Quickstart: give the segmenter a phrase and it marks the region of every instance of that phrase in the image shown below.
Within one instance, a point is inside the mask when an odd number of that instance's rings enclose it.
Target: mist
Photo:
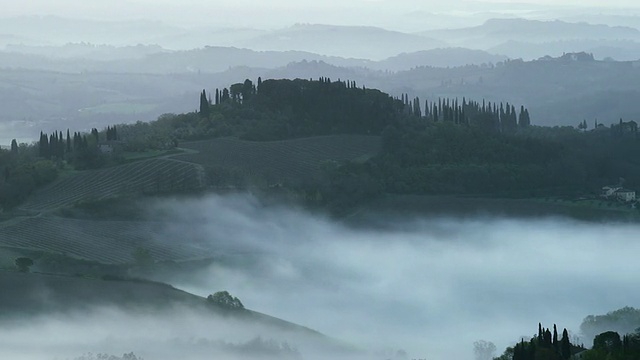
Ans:
[[[203,296],[224,289],[239,297],[248,308],[300,324],[374,352],[395,349],[405,349],[411,358],[472,358],[472,343],[480,339],[496,342],[499,352],[524,336],[533,336],[539,322],[569,329],[577,338],[580,321],[589,314],[602,313],[628,305],[633,306],[640,301],[636,275],[640,269],[635,257],[640,246],[635,239],[639,229],[637,225],[617,223],[603,224],[586,223],[557,218],[525,219],[494,217],[390,218],[381,214],[378,222],[356,227],[297,209],[262,204],[252,196],[211,196],[202,200],[161,202],[156,205],[153,215],[171,220],[164,232],[174,240],[207,244],[216,250],[220,260],[201,272],[185,274],[163,279],[180,288]],[[579,339],[588,346],[592,339]]]
[[[84,356],[91,359],[90,354],[106,354],[118,356],[129,353],[145,359],[158,360],[222,358],[226,359],[261,358],[265,359],[300,358],[302,351],[311,355],[304,358],[314,358],[319,352],[310,345],[309,337],[272,326],[262,325],[227,316],[205,315],[185,306],[178,306],[162,311],[127,311],[114,307],[97,307],[88,311],[27,317],[4,326],[0,330],[0,356],[4,359],[20,360],[65,359],[74,359]],[[327,356],[332,351],[326,351]]]

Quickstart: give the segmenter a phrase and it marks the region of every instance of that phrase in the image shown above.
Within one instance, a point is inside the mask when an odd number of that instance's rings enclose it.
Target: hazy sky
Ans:
[[[177,0],[113,0],[108,2],[102,1],[59,0],[54,2],[46,0],[34,0],[27,2],[0,0],[3,16],[32,15],[52,15],[101,19],[137,19],[141,18],[161,20],[184,26],[190,25],[247,26],[285,26],[297,22],[376,25],[402,29],[407,16],[432,12],[449,15],[466,16],[483,14],[488,17],[500,13],[523,16],[543,16],[546,11],[572,11],[581,12],[587,7],[603,7],[602,2],[598,0],[531,0],[526,2],[505,0],[501,1],[455,0],[445,2],[430,0],[325,0],[321,1],[303,0],[275,0],[266,2],[250,0],[225,1]],[[610,10],[623,7],[640,8],[638,2],[634,0],[613,0],[605,4]],[[425,18],[425,22],[433,20]]]

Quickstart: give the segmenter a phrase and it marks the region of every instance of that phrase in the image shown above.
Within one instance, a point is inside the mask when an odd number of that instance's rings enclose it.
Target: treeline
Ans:
[[[39,157],[49,160],[60,161],[66,161],[77,169],[91,169],[103,167],[107,160],[99,147],[101,139],[101,133],[94,127],[89,134],[78,132],[74,132],[72,139],[69,128],[67,129],[65,138],[62,131],[55,131],[48,135],[42,132],[40,134],[40,138],[37,144]],[[104,132],[104,144],[112,152],[114,144],[118,139],[117,127],[115,126],[108,126]]]
[[[615,331],[606,331],[595,336],[591,349],[587,349],[581,344],[572,344],[565,328],[560,339],[555,325],[552,333],[549,328],[545,329],[539,324],[538,333],[528,341],[522,340],[513,347],[508,347],[503,354],[493,360],[567,360],[571,358],[586,360],[635,360],[640,359],[640,332],[636,331],[622,336]]]
[[[259,77],[256,87],[250,79],[221,90],[216,89],[213,102],[204,89],[200,96],[200,117],[209,118],[219,110],[226,114],[230,106],[242,106],[245,110],[252,109],[262,114],[261,122],[240,136],[254,140],[280,139],[296,137],[339,133],[380,135],[387,126],[396,124],[408,118],[417,118],[425,122],[450,122],[458,125],[471,126],[480,131],[514,133],[519,128],[527,128],[531,123],[529,112],[523,105],[518,113],[514,105],[471,101],[454,99],[440,99],[430,102],[425,100],[423,111],[420,98],[410,100],[408,94],[402,94],[400,100],[378,90],[360,87],[353,81],[332,81],[328,78],[321,78],[316,81],[299,79],[293,80],[263,80]]]
[[[16,140],[12,140],[10,150],[0,149],[0,209],[9,209],[19,204],[36,189],[45,185],[55,180],[60,170],[66,167],[77,169],[93,169],[102,167],[109,163],[113,158],[114,153],[108,154],[101,151],[99,147],[100,141],[104,139],[111,150],[117,149],[116,143],[119,138],[117,127],[110,126],[101,134],[95,127],[89,134],[76,132],[71,136],[70,130],[66,130],[66,137],[61,130],[47,134],[41,132],[39,140],[33,144],[18,144]]]
[[[640,187],[640,159],[629,155],[640,152],[640,144],[633,132],[624,131],[630,136],[620,136],[619,127],[606,128],[602,127],[592,131],[584,132],[571,128],[550,128],[530,126],[520,128],[515,132],[483,132],[472,126],[457,126],[450,123],[438,123],[426,125],[413,121],[386,128],[383,134],[384,147],[382,153],[372,161],[378,170],[386,192],[409,194],[501,194],[525,197],[548,196],[576,197],[598,193],[603,186],[622,183],[627,187],[634,188]]]
[[[45,185],[56,179],[58,174],[57,167],[55,162],[40,157],[35,146],[31,146],[26,144],[19,144],[14,139],[10,150],[0,149],[0,212],[13,207],[20,203],[37,188]]]
[[[352,81],[332,81],[325,77],[316,81],[299,79],[293,80],[259,80],[256,87],[249,79],[242,83],[231,85],[229,89],[216,90],[215,101],[211,108],[211,113],[220,113],[233,119],[235,124],[240,126],[238,135],[242,138],[253,140],[272,140],[332,134],[365,134],[378,135],[389,124],[400,120],[403,115],[403,103],[378,90],[359,87]],[[247,115],[260,114],[257,121],[247,123]],[[206,117],[207,113],[201,111],[200,116]]]
[[[408,94],[395,98],[376,89],[369,89],[352,81],[336,80],[322,77],[317,80],[294,79],[264,80],[259,77],[256,84],[249,79],[209,93],[204,89],[199,95],[199,106],[197,111],[184,114],[165,114],[150,126],[141,123],[130,125],[121,125],[121,131],[125,146],[139,150],[145,148],[170,148],[180,141],[232,136],[247,140],[266,141],[335,134],[381,135],[388,126],[400,127],[404,122],[415,121],[424,124],[449,123],[486,133],[514,133],[529,126],[531,122],[529,111],[523,105],[518,109],[510,104],[471,101],[466,99],[441,99],[421,102],[418,98],[410,100]]]
[[[584,360],[635,360],[640,359],[640,333],[636,331],[632,333],[621,336],[616,332],[612,331],[608,331],[597,335],[594,339],[592,349],[585,352],[581,358]]]
[[[568,360],[571,356],[584,350],[582,346],[571,344],[568,333],[565,327],[562,333],[562,337],[559,339],[556,325],[554,324],[552,333],[549,328],[545,329],[539,323],[538,330],[538,334],[529,341],[522,340],[512,348],[508,348],[504,355],[499,358],[501,360]]]
[[[486,132],[493,132],[514,133],[520,128],[525,128],[531,125],[529,111],[522,105],[518,114],[514,105],[499,103],[484,102],[468,101],[464,97],[460,103],[457,99],[439,99],[430,103],[425,99],[424,112],[420,106],[420,100],[417,96],[414,100],[409,100],[408,94],[402,94],[401,100],[404,105],[404,113],[411,116],[423,117],[428,121],[436,123],[439,122],[449,122],[460,125],[472,126]]]

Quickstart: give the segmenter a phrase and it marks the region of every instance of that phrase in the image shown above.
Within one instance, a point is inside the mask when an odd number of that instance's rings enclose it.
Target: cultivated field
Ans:
[[[198,151],[199,153],[179,155],[174,158],[199,164],[209,169],[223,168],[240,170],[242,174],[251,177],[260,177],[272,182],[296,182],[311,179],[321,174],[323,161],[333,161],[362,160],[374,155],[380,150],[381,142],[380,137],[374,136],[350,135],[334,135],[290,140],[263,142],[244,141],[232,138],[225,138],[186,143],[180,146]]]
[[[24,210],[35,211],[47,211],[71,205],[79,201],[96,200],[132,194],[149,193],[153,194],[179,191],[184,190],[198,189],[204,186],[204,170],[196,164],[164,158],[146,160],[104,169],[81,172],[61,179],[46,187],[39,190],[34,194],[20,207]]]

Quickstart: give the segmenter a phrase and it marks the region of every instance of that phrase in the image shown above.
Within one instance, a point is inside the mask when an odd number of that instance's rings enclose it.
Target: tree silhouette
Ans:
[[[18,271],[23,272],[29,272],[30,270],[29,268],[34,265],[34,261],[30,258],[26,257],[17,257],[14,262],[16,267]]]
[[[203,89],[201,94],[200,97],[200,106],[199,110],[200,116],[205,118],[209,117],[210,112],[209,107],[209,102],[206,93],[207,92]]]
[[[474,342],[474,354],[476,360],[491,360],[494,356],[496,349],[495,344],[489,341],[479,340]]]

